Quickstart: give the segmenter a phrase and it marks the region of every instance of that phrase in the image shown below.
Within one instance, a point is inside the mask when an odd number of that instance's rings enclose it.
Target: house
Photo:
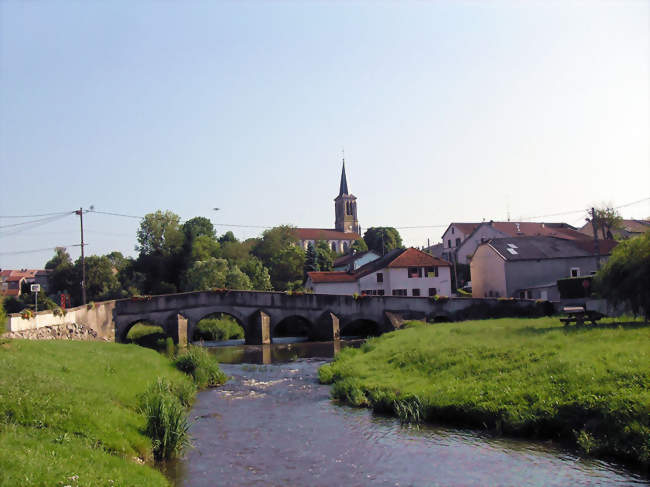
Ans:
[[[556,283],[558,279],[591,275],[597,271],[597,259],[601,263],[605,260],[615,245],[615,241],[600,241],[600,255],[595,258],[593,241],[586,239],[577,239],[573,240],[554,236],[535,236],[533,237],[512,237],[492,239],[479,245],[471,259],[472,297],[511,297],[529,299],[559,300],[559,294]]]
[[[350,295],[354,294],[382,296],[386,295],[401,296],[429,296],[442,295],[449,296],[451,292],[451,275],[449,262],[440,259],[414,248],[394,249],[383,256],[352,271],[309,272],[305,287],[319,294],[337,294]]]
[[[295,228],[294,233],[302,248],[306,250],[310,242],[314,247],[317,241],[321,240],[326,241],[332,250],[338,253],[348,253],[352,245],[356,240],[361,239],[359,222],[357,216],[357,198],[353,195],[349,193],[345,168],[345,161],[343,160],[339,194],[335,199],[335,229],[307,228]]]
[[[443,258],[459,264],[469,264],[472,256],[480,244],[491,239],[510,237],[548,236],[574,240],[587,240],[587,236],[579,232],[576,228],[564,223],[526,222],[498,222],[490,221],[479,223],[451,223],[443,235]]]
[[[337,271],[355,270],[370,262],[376,260],[381,257],[379,254],[371,250],[363,252],[354,252],[341,256],[334,260],[332,270]]]
[[[620,227],[612,230],[612,238],[626,239],[641,235],[650,231],[650,220],[623,219],[621,223]],[[579,232],[584,234],[590,238],[593,238],[593,227],[591,221],[587,221],[584,226],[579,229]],[[598,237],[602,239],[602,231],[599,227],[598,232]]]
[[[9,296],[20,296],[23,283],[28,284],[41,284],[41,289],[47,292],[48,284],[48,276],[51,271],[47,270],[24,269],[20,270],[12,270],[7,269],[0,271],[0,295]]]

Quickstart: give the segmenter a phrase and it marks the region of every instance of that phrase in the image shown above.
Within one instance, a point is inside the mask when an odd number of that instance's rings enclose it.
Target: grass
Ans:
[[[167,335],[162,327],[139,322],[132,326],[128,333],[126,338],[129,343],[134,343],[141,346],[149,348],[158,349],[160,348],[160,344],[166,340]]]
[[[226,316],[216,318],[204,318],[198,322],[195,330],[193,339],[197,340],[216,341],[235,339],[240,339],[244,338],[244,330],[235,320]]]
[[[201,388],[218,386],[226,382],[228,378],[221,370],[216,359],[205,348],[191,345],[175,359],[175,364],[178,369],[184,372],[192,377],[197,387]]]
[[[97,342],[8,340],[0,344],[0,426],[0,485],[119,485],[156,486],[169,485],[164,476],[149,465],[154,455],[152,440],[146,435],[147,419],[140,411],[142,394],[158,376],[172,385],[179,401],[191,402],[194,387],[185,375],[177,370],[169,359],[151,350],[131,345]]]
[[[650,327],[638,320],[623,326],[609,321],[595,327],[564,328],[556,317],[532,319],[503,319],[433,324],[412,323],[405,329],[387,334],[367,342],[359,349],[345,348],[331,364],[323,366],[319,371],[320,382],[333,384],[332,395],[343,402],[397,415],[404,422],[426,421],[482,428],[509,435],[569,441],[588,454],[605,457],[615,457],[647,468],[650,462]]]

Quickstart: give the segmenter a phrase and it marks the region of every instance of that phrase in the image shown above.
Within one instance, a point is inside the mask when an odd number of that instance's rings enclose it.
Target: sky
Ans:
[[[357,196],[360,226],[397,226],[407,246],[438,242],[449,222],[495,220],[563,221],[581,227],[585,208],[606,203],[619,207],[624,218],[650,217],[650,1],[585,2],[559,1],[304,2],[122,1],[103,2],[57,1],[18,2],[1,0],[0,13],[0,268],[42,268],[57,246],[67,246],[73,258],[79,256],[80,222],[73,210],[93,206],[96,211],[83,215],[87,256],[118,250],[134,257],[139,217],[157,210],[171,210],[184,220],[197,216],[209,217],[220,233],[231,230],[241,239],[260,235],[264,228],[286,223],[302,227],[333,228],[343,151],[350,191]],[[38,216],[52,213],[66,213],[52,220]]]

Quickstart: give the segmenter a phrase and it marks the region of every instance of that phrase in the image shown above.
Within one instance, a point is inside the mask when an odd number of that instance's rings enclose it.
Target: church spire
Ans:
[[[340,189],[339,196],[349,194],[345,170],[345,161],[343,157],[343,160],[342,171],[341,176]]]

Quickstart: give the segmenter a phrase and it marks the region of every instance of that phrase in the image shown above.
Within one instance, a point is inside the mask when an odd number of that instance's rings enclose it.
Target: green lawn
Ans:
[[[321,382],[333,384],[332,393],[334,397],[350,404],[396,414],[405,421],[423,420],[485,428],[511,435],[568,440],[592,455],[613,456],[647,466],[650,461],[650,328],[639,321],[621,326],[609,322],[594,328],[564,328],[556,317],[532,319],[502,319],[434,324],[412,323],[409,328],[390,333],[369,341],[360,349],[345,348],[332,364],[324,366],[319,371]]]
[[[138,396],[158,377],[166,377],[175,384],[188,383],[192,380],[175,368],[170,360],[155,351],[132,345],[96,342],[4,340],[0,345],[0,486],[29,485],[116,485],[151,486],[168,485],[167,479],[151,465],[152,453],[151,440],[144,435],[145,417],[137,412]]]

